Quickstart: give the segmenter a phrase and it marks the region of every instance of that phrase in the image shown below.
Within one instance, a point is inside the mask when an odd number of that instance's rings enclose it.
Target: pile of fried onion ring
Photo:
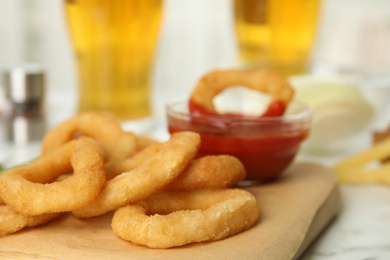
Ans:
[[[213,102],[214,98],[223,91],[231,87],[238,86],[242,86],[264,93],[271,95],[271,101],[266,110],[260,117],[271,117],[282,116],[294,95],[294,90],[286,78],[286,77],[270,70],[249,70],[227,69],[225,70],[214,70],[204,75],[198,82],[191,94],[189,101],[189,109],[192,114],[198,114],[208,116],[219,116],[219,113],[217,112]]]
[[[0,174],[0,236],[5,236],[25,228],[30,228],[42,225],[64,214],[69,214],[73,217],[86,219],[113,212],[112,229],[117,236],[130,242],[152,248],[170,248],[197,242],[211,241],[225,238],[250,228],[256,223],[259,217],[259,208],[255,197],[248,191],[235,187],[241,181],[245,179],[245,168],[237,158],[227,155],[196,157],[201,142],[199,134],[192,132],[179,132],[172,135],[167,141],[161,142],[148,137],[144,137],[122,130],[120,123],[111,114],[98,112],[88,112],[70,118],[49,131],[43,138],[40,157],[32,162],[6,170]]]

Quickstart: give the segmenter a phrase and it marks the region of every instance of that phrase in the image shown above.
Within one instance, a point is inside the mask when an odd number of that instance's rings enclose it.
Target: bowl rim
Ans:
[[[252,123],[279,122],[310,121],[312,116],[313,110],[309,105],[304,102],[297,99],[293,99],[289,104],[288,107],[292,105],[298,105],[303,107],[302,111],[277,117],[235,117],[222,115],[218,116],[202,115],[196,114],[192,114],[189,112],[184,112],[174,108],[178,105],[184,105],[188,102],[188,98],[182,97],[175,97],[166,103],[165,107],[167,116],[174,115],[182,117],[189,117],[195,119],[211,121],[221,121],[219,122],[229,121],[229,123],[239,122],[240,123]]]

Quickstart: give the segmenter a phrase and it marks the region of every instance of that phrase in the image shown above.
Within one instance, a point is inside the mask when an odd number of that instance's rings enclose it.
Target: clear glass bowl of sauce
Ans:
[[[228,154],[237,157],[245,166],[247,174],[246,180],[269,181],[276,179],[293,161],[299,149],[301,144],[307,137],[309,133],[312,110],[305,104],[296,100],[290,103],[285,114],[280,117],[248,117],[242,116],[238,117],[224,116],[207,116],[192,114],[188,111],[188,104],[186,100],[173,101],[167,105],[167,116],[168,130],[170,134],[180,131],[191,131],[199,133],[201,137],[201,145],[197,156]]]

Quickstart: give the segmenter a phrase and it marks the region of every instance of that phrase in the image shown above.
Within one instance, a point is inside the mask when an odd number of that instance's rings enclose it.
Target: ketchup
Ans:
[[[231,155],[236,157],[244,164],[247,173],[246,180],[269,181],[279,176],[283,171],[293,160],[299,148],[300,144],[308,135],[308,129],[305,128],[297,131],[293,123],[282,126],[283,123],[272,122],[265,125],[251,126],[249,130],[245,124],[218,125],[214,122],[202,120],[192,120],[188,122],[173,119],[169,119],[168,129],[171,134],[180,131],[193,131],[199,133],[201,138],[201,145],[197,156],[225,154]]]

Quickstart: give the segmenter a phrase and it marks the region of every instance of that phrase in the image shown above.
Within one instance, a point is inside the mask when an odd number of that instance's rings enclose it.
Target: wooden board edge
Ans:
[[[318,210],[313,219],[305,237],[296,253],[292,259],[292,260],[296,260],[300,258],[303,254],[313,242],[320,234],[331,222],[336,216],[341,206],[341,195],[340,190],[338,184],[330,193],[328,197]]]

